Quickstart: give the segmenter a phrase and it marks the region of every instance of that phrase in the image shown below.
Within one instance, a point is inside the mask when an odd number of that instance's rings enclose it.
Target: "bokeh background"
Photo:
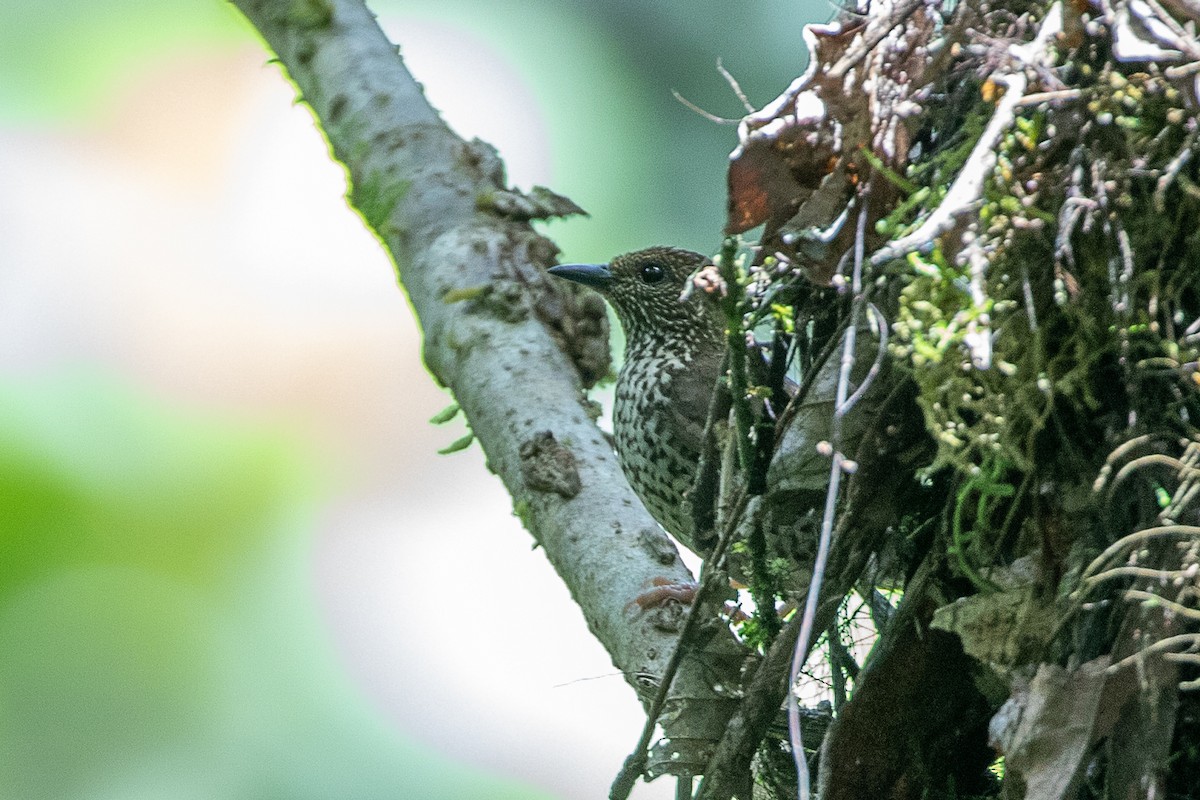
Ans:
[[[434,428],[427,420],[450,402],[420,364],[419,333],[385,254],[344,202],[345,178],[291,87],[234,8],[217,0],[6,0],[0,7],[0,799],[593,798],[602,796],[641,727],[641,710],[545,561],[511,513],[511,503],[476,447],[445,457],[435,452],[466,432],[460,421]],[[742,107],[714,68],[719,56],[758,105],[776,96],[804,67],[801,26],[832,13],[822,0],[663,3],[538,0],[378,1],[372,6],[434,103],[459,132],[497,145],[517,186],[545,184],[575,199],[593,216],[546,226],[568,260],[592,261],[657,242],[712,252],[720,243],[725,163],[735,130],[702,119],[671,99],[671,88],[718,115],[737,117]],[[670,784],[639,786],[635,798],[671,797]]]

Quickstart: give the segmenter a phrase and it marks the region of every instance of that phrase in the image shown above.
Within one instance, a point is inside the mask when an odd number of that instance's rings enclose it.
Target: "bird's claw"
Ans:
[[[629,605],[636,605],[642,611],[658,608],[674,602],[687,606],[693,602],[699,585],[693,581],[678,581],[663,577],[657,577],[651,580],[652,587],[638,595]]]

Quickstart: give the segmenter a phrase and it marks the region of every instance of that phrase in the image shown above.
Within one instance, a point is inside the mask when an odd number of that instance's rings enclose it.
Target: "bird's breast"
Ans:
[[[684,504],[685,494],[692,486],[701,454],[704,419],[696,409],[707,408],[707,397],[693,398],[699,402],[681,402],[681,392],[690,392],[689,384],[695,382],[697,391],[710,393],[716,375],[697,376],[696,369],[710,373],[712,369],[689,353],[630,353],[618,379],[614,409],[614,437],[619,461],[631,485],[651,514],[672,535],[693,550],[691,516]]]

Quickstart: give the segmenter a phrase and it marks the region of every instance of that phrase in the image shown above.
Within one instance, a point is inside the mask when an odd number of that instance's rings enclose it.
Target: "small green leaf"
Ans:
[[[474,433],[469,433],[449,445],[437,451],[440,455],[447,455],[464,450],[471,445],[474,440]]]
[[[528,530],[530,526],[530,506],[527,500],[523,499],[518,499],[514,504],[513,514],[521,521],[523,526]]]
[[[453,403],[433,416],[429,421],[431,424],[438,425],[444,424],[452,420],[460,412],[460,407],[457,403]]]

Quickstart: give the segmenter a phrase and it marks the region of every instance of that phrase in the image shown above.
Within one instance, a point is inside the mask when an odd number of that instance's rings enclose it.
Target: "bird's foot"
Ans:
[[[651,588],[638,595],[627,607],[631,608],[637,606],[639,610],[645,612],[657,609],[663,609],[673,604],[681,606],[689,606],[694,602],[699,586],[696,581],[677,581],[663,577],[657,577],[651,580]],[[729,622],[736,623],[747,621],[751,618],[735,603],[727,601],[724,605],[724,612]],[[736,586],[735,581],[730,581],[731,585]]]
[[[699,585],[693,581],[677,581],[663,577],[657,577],[651,580],[652,587],[638,595],[629,605],[637,605],[640,610],[644,611],[661,607],[673,602],[683,605],[690,605],[694,599]]]

